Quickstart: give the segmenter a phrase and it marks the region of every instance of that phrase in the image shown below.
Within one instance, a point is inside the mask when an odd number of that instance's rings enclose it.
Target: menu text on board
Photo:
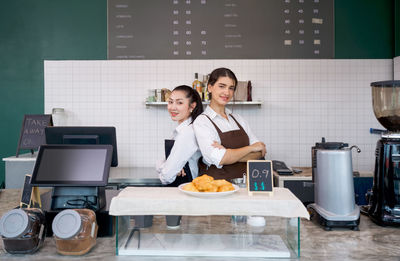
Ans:
[[[46,114],[42,115],[41,114],[37,115],[24,115],[24,117],[18,144],[16,156],[18,157],[19,153],[19,150],[23,149],[27,149],[33,151],[34,149],[38,149],[39,145],[45,144],[45,133],[44,131],[46,126],[52,126],[52,116]]]

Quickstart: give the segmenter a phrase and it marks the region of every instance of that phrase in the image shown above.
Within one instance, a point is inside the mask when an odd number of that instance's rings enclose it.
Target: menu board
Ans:
[[[108,0],[108,59],[249,59],[310,58],[315,59],[334,58],[334,0],[145,0]]]

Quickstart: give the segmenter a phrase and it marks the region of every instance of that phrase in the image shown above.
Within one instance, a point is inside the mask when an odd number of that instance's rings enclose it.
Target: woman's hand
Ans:
[[[183,168],[178,174],[177,176],[181,176],[182,177],[186,176],[186,174]]]
[[[262,142],[257,142],[250,145],[250,146],[252,150],[252,152],[261,152],[263,158],[265,156],[266,152],[266,145]]]
[[[213,147],[220,149],[225,149],[225,147],[221,145],[221,144],[216,141],[215,140],[212,144]]]
[[[262,154],[259,150],[259,152],[251,152],[242,158],[241,159],[240,158],[238,162],[247,162],[249,160],[258,160],[262,158],[263,158]]]
[[[262,142],[256,142],[251,145],[240,148],[234,149],[226,149],[226,152],[222,158],[219,164],[222,165],[232,164],[238,162],[247,162],[247,160],[255,159],[259,159],[265,156],[266,154],[266,147],[264,143]],[[215,147],[219,146],[224,147],[215,141],[212,145]]]

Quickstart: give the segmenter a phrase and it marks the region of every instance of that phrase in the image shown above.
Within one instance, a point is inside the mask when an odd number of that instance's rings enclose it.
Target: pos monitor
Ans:
[[[31,184],[34,186],[54,187],[52,194],[52,209],[78,208],[89,208],[96,210],[105,206],[105,193],[104,188],[108,182],[109,172],[111,163],[112,145],[41,145],[39,149],[31,180]]]
[[[102,126],[97,127],[91,126],[77,126],[71,127],[62,126],[58,127],[46,127],[45,130],[46,144],[108,144],[113,146],[112,162],[110,166],[114,167],[118,166],[117,146],[116,139],[116,131],[115,127],[106,127]]]
[[[43,145],[40,146],[36,162],[32,175],[31,184],[38,186],[107,186],[111,159],[112,149],[112,145]]]

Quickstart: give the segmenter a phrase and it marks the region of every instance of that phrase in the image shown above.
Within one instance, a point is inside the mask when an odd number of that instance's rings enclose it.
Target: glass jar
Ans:
[[[149,89],[148,92],[147,102],[155,102],[156,100],[156,89]]]
[[[66,116],[64,108],[53,108],[52,111],[52,115],[53,125],[56,126],[65,126],[66,124]]]
[[[67,209],[69,210],[64,210],[57,214],[53,221],[52,226],[57,249],[57,252],[64,255],[83,255],[90,251],[92,247],[96,244],[96,240],[98,228],[96,221],[96,216],[94,211],[87,209]]]
[[[44,241],[45,235],[45,215],[41,209],[33,208],[26,208],[24,209],[14,209],[3,215],[0,221],[0,233],[2,237],[4,250],[9,253],[14,254],[20,254],[33,253],[41,247]]]

